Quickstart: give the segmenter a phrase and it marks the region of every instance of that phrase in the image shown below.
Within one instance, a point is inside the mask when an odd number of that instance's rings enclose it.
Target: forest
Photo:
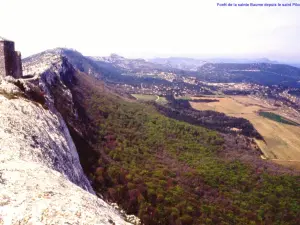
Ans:
[[[236,141],[228,140],[219,132],[173,119],[161,114],[155,106],[123,98],[106,89],[104,85],[84,74],[75,74],[77,80],[69,84],[78,113],[78,118],[73,119],[60,102],[56,103],[67,122],[76,145],[78,149],[81,162],[96,192],[109,201],[118,203],[127,213],[137,215],[144,224],[172,224],[176,225],[203,224],[300,224],[300,218],[300,179],[299,175],[283,168],[266,163],[254,154],[237,148]],[[238,151],[242,157],[237,157]],[[227,143],[232,141],[231,146]],[[275,169],[272,173],[271,167]],[[246,155],[250,160],[245,159]]]

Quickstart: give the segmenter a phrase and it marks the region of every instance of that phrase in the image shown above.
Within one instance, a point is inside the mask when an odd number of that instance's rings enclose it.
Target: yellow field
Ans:
[[[281,123],[265,118],[257,114],[258,110],[262,110],[276,113],[292,119],[289,115],[287,110],[279,107],[275,107],[270,105],[266,102],[246,96],[228,96],[224,98],[205,97],[201,97],[205,99],[216,99],[220,102],[200,103],[190,102],[193,108],[200,110],[212,110],[224,113],[230,116],[247,118],[265,139],[265,142],[257,140],[256,141],[264,154],[264,157],[280,164],[296,167],[300,169],[300,127]],[[299,123],[300,121],[294,121]]]

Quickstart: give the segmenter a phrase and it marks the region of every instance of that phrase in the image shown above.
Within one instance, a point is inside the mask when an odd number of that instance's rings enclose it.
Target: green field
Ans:
[[[139,100],[146,101],[155,101],[158,97],[155,95],[151,95],[137,94],[132,94],[132,96]]]
[[[151,95],[137,94],[133,94],[131,95],[137,99],[137,100],[144,101],[155,101],[159,104],[167,104],[168,102],[166,98],[164,97],[163,97],[156,95]]]
[[[167,104],[168,102],[166,98],[164,97],[159,96],[156,100],[157,103],[162,104]]]
[[[176,99],[187,100],[191,100],[193,99],[189,96],[181,96],[179,97],[175,97]]]
[[[283,117],[277,114],[270,112],[259,112],[259,115],[274,121],[279,122],[285,124],[297,126],[299,126],[299,124]]]

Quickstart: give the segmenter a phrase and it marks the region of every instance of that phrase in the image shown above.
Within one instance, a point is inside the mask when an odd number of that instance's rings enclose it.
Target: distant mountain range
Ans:
[[[288,64],[295,67],[300,68],[300,64]]]
[[[128,84],[145,82],[160,83],[167,82],[163,76],[160,77],[160,73],[165,72],[176,74],[177,77],[196,77],[200,80],[210,82],[239,83],[241,82],[254,83],[262,85],[282,85],[292,87],[300,87],[300,69],[296,67],[279,63],[264,58],[255,60],[239,59],[215,59],[208,61],[198,59],[173,57],[171,58],[157,58],[148,60],[142,59],[130,59],[114,54],[107,57],[91,56],[85,56],[78,52],[70,49],[59,48],[50,50],[34,55],[23,60],[25,64],[43,62],[47,62],[47,57],[55,57],[62,56],[67,57],[70,62],[80,71],[92,75],[100,80],[118,82],[128,83]],[[31,71],[24,71],[28,74]]]
[[[170,57],[172,58],[157,58],[151,59],[148,61],[155,63],[178,69],[192,71],[197,71],[199,67],[200,67],[206,63],[208,62],[206,61],[198,59],[188,58]]]
[[[147,61],[144,59],[130,59],[120,56],[116,54],[111,54],[110,56],[106,57],[96,57],[98,56],[93,57],[91,56],[87,58],[89,58],[96,62],[101,64],[106,63],[111,65],[115,68],[119,69],[121,71],[129,73],[151,72],[155,70],[158,71],[166,71],[177,70],[171,66],[164,64],[160,64],[149,61]]]
[[[292,66],[281,64],[259,63],[249,63],[245,64],[231,63],[207,63],[200,68],[197,72],[197,77],[202,80],[211,82],[238,83],[242,82],[253,83],[263,85],[280,85],[290,87],[300,87],[300,69]]]
[[[267,58],[249,59],[230,58],[229,58],[216,58],[212,59],[206,59],[206,61],[213,63],[240,63],[244,64],[249,63],[266,63],[275,64],[279,64],[279,62],[277,61],[270,60]]]
[[[280,63],[276,61],[272,61],[266,58],[252,59],[248,59],[228,58],[207,58],[199,59],[183,57],[170,57],[168,58],[154,58],[149,60],[149,61],[160,64],[165,65],[167,65],[174,68],[185,70],[193,71],[197,71],[199,67],[203,66],[206,63],[244,63],[242,64],[249,63],[269,63],[276,64]]]

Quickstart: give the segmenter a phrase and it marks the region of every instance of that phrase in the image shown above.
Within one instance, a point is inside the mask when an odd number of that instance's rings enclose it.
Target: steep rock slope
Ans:
[[[116,224],[127,224],[117,211],[101,199],[96,197],[92,188],[81,167],[76,149],[67,127],[61,116],[51,105],[51,101],[42,106],[41,104],[25,98],[24,91],[28,93],[33,86],[23,81],[19,82],[9,78],[0,82],[0,196],[0,224]]]
[[[103,62],[96,62],[90,58],[84,56],[80,53],[74,50],[70,49],[60,48],[56,48],[39,53],[31,56],[23,60],[23,66],[24,74],[26,75],[41,74],[52,66],[50,65],[62,56],[67,57],[70,62],[80,71],[84,72],[95,77],[99,79],[106,79],[115,78],[120,76],[120,71],[109,63]]]
[[[73,138],[78,148],[79,155],[89,155],[89,157],[92,161],[97,156],[88,150],[92,148],[93,136],[93,125],[90,120],[86,116],[81,106],[77,104],[78,97],[81,98],[81,91],[79,90],[78,94],[73,96],[73,90],[79,86],[75,75],[80,73],[73,66],[66,57],[59,52],[51,52],[51,57],[45,57],[45,53],[32,57],[30,61],[25,61],[24,65],[25,71],[34,75],[34,71],[38,70],[40,73],[30,80],[31,82],[36,83],[43,89],[49,108],[57,114],[61,115],[66,123]],[[89,163],[84,160],[80,157],[84,170],[85,168],[85,164]],[[81,76],[89,76],[86,74],[82,73]],[[44,68],[40,72],[39,68]]]
[[[0,138],[1,138],[1,149],[6,152],[0,156],[4,159],[14,159],[18,158],[25,161],[31,161],[37,163],[41,163],[50,168],[58,171],[75,184],[92,193],[94,193],[87,179],[83,173],[75,146],[71,138],[67,127],[60,115],[54,113],[50,110],[46,110],[39,105],[25,99],[16,97],[12,99],[7,99],[4,95],[0,96],[1,104],[1,118],[0,122],[2,131]],[[17,91],[17,87],[13,90]]]

